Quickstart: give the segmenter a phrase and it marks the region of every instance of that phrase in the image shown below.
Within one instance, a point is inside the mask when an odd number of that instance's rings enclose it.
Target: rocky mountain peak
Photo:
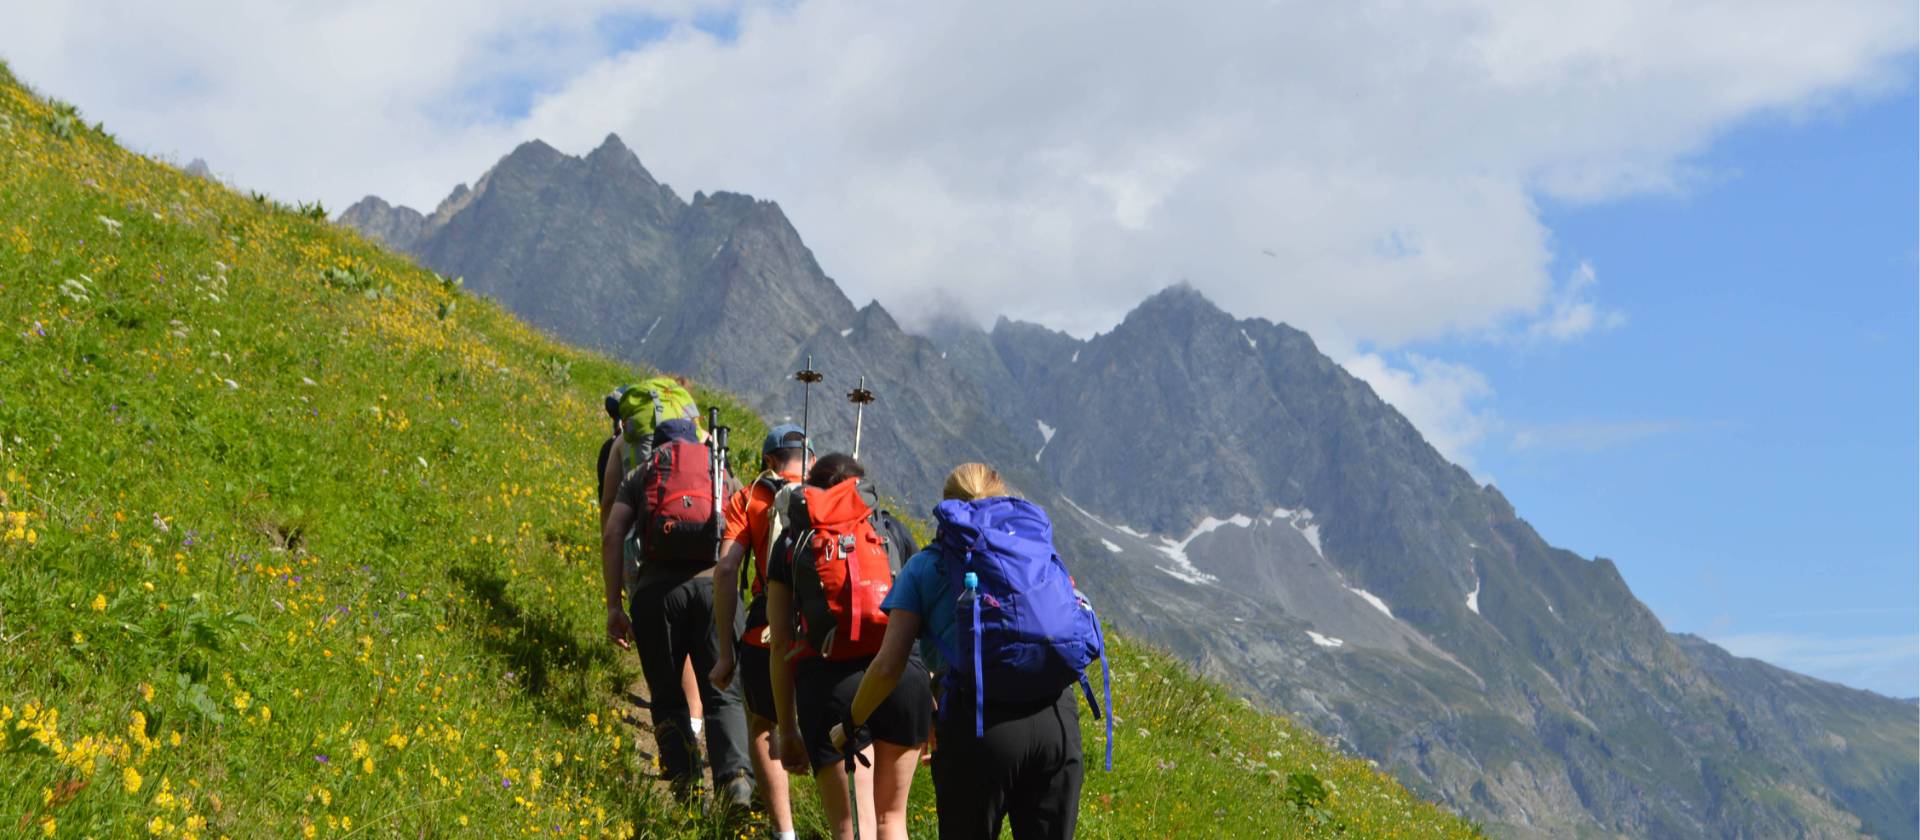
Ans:
[[[405,206],[394,206],[376,196],[368,195],[341,213],[337,220],[340,224],[359,230],[392,248],[405,251],[414,247],[427,226],[427,219],[418,212]]]
[[[854,324],[856,330],[870,330],[877,329],[895,332],[901,331],[898,323],[888,311],[876,300],[868,303],[857,311]]]
[[[1123,320],[1122,329],[1130,324],[1158,322],[1174,325],[1198,326],[1204,324],[1218,325],[1233,322],[1233,317],[1221,309],[1188,282],[1181,280],[1148,297]]]
[[[590,169],[597,177],[626,178],[651,186],[657,186],[658,182],[644,166],[637,155],[624,144],[617,134],[609,133],[600,145],[590,152],[584,159]]]

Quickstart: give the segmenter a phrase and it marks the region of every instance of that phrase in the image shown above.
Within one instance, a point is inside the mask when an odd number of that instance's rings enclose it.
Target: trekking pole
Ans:
[[[806,474],[811,469],[807,459],[811,451],[810,418],[810,385],[822,381],[823,376],[812,367],[813,362],[811,354],[808,354],[806,367],[794,374],[794,378],[803,383],[803,413],[802,432],[805,443],[803,447],[802,474]]]
[[[725,532],[724,521],[722,478],[726,468],[726,449],[727,429],[719,425],[719,413],[717,407],[710,406],[708,416],[708,426],[710,437],[710,478],[712,486],[713,506],[713,522],[716,529],[716,536]],[[714,543],[714,562],[718,564],[721,552],[719,539]]]
[[[849,795],[849,810],[854,840],[860,840],[857,786],[855,779],[857,766],[872,766],[866,757],[860,753],[860,749],[857,745],[856,730],[852,727],[850,718],[842,724],[846,740],[846,751],[844,758]]]
[[[865,388],[866,375],[862,375],[858,386],[847,394],[848,400],[856,405],[856,426],[852,454],[856,461],[859,457],[862,429],[864,407],[875,401],[875,396],[871,391]]]

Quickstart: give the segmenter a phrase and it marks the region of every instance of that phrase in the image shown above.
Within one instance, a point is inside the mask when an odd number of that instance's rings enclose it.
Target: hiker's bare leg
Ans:
[[[681,681],[681,689],[686,696],[690,719],[703,719],[704,717],[699,687],[692,663],[691,657],[685,661],[682,672]]]
[[[772,734],[776,724],[772,721],[749,713],[749,752],[775,832],[782,833],[793,830],[788,776],[782,764],[773,757],[771,751]]]
[[[823,806],[835,840],[853,840],[853,823],[849,812],[848,779],[843,762],[836,762],[816,769],[814,775]],[[875,838],[872,770],[864,766],[853,776],[859,799],[860,838]],[[873,753],[870,747],[861,751],[871,762]]]
[[[920,747],[902,747],[884,742],[876,742],[873,747],[875,765],[873,769],[873,807],[879,840],[908,840],[907,819],[909,791],[918,762]]]

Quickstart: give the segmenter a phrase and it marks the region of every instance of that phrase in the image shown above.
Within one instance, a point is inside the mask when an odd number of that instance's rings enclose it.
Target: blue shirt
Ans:
[[[936,549],[928,548],[913,555],[895,577],[892,588],[881,605],[882,611],[905,610],[917,614],[922,621],[920,647],[922,659],[935,672],[944,671],[946,663],[939,652],[941,648],[954,649],[957,644],[957,626],[954,607],[959,595],[948,579],[943,559]]]

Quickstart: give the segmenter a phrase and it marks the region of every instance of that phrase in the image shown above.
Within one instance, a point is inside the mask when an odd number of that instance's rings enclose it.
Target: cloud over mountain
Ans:
[[[773,6],[574,0],[537,9],[504,3],[379,5],[271,3],[150,6],[126,2],[37,4],[16,14],[0,47],[27,74],[79,96],[145,148],[207,157],[241,183],[340,206],[370,191],[420,206],[518,140],[537,136],[581,152],[615,129],[681,190],[732,188],[778,196],[853,298],[879,297],[910,321],[934,314],[942,288],[995,300],[994,311],[1085,334],[1113,326],[1129,303],[1181,276],[1234,311],[1298,324],[1333,349],[1507,330],[1549,338],[1577,335],[1608,313],[1582,294],[1583,273],[1556,285],[1536,197],[1587,200],[1686,188],[1690,154],[1737,121],[1821,108],[1896,82],[1915,38],[1913,5],[1887,0],[1713,4],[1368,3],[1224,3],[1170,10],[1116,3],[871,5],[826,0]]]

